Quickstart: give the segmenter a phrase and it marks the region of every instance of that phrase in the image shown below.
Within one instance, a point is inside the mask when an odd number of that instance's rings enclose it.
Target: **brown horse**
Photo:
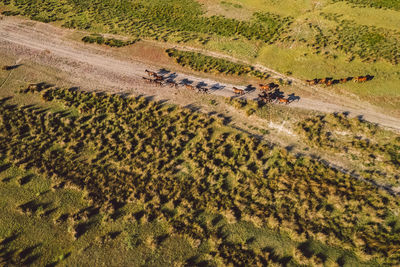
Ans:
[[[278,97],[277,100],[279,104],[288,104],[291,102],[289,100],[282,97]]]
[[[144,77],[141,78],[147,83],[151,83],[154,81],[152,79]]]
[[[314,79],[312,80],[306,80],[306,83],[309,85],[316,85],[318,83],[318,79]]]
[[[204,87],[200,87],[199,89],[198,87],[198,91],[202,93],[207,94],[209,91],[209,89]]]
[[[267,103],[269,103],[273,101],[272,95],[270,94],[266,94],[268,93],[263,92],[263,94],[258,94],[258,96],[262,102]]]
[[[162,86],[163,84],[161,81],[157,80],[152,80],[152,83],[156,86]]]
[[[149,76],[158,77],[157,73],[152,71],[150,71],[146,69],[145,71]]]
[[[233,87],[233,90],[236,95],[244,95],[244,93],[245,93],[243,89],[239,89],[235,87]]]
[[[178,88],[178,84],[177,83],[173,81],[168,81],[167,79],[166,83],[172,88],[172,87],[177,88]]]
[[[157,73],[154,77],[155,80],[160,81],[164,80],[164,77],[160,75],[157,75]]]
[[[273,88],[269,85],[271,84],[259,84],[260,90],[264,91],[268,91],[272,89]]]
[[[368,80],[368,77],[366,76],[359,76],[354,78],[354,82],[364,82]]]
[[[194,86],[187,84],[184,85],[187,89],[194,90],[196,89]]]

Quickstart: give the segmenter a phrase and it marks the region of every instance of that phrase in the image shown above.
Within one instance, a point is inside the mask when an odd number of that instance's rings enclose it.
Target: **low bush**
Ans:
[[[83,42],[87,43],[91,43],[104,44],[113,47],[121,47],[133,44],[139,40],[139,39],[125,41],[113,38],[104,38],[103,36],[99,35],[91,35],[89,36],[84,36],[82,39]]]
[[[176,62],[182,66],[188,67],[196,71],[215,73],[227,74],[232,75],[247,75],[262,79],[266,79],[270,77],[269,73],[262,72],[249,65],[234,62],[223,59],[218,58],[204,55],[200,53],[185,51],[174,49],[167,49],[166,52],[168,56],[174,58]]]

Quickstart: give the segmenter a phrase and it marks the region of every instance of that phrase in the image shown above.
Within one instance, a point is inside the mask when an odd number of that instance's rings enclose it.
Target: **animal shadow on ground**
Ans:
[[[160,69],[156,72],[161,75],[165,75],[170,73],[172,72],[163,68]]]
[[[217,84],[215,84],[210,87],[210,90],[217,91],[215,90],[220,90],[226,87],[224,85],[220,85],[218,82]]]
[[[284,93],[282,90],[281,92],[279,88],[277,88],[273,93],[274,98],[282,98],[284,97]]]
[[[5,102],[13,98],[14,97],[8,96],[10,97],[5,97],[0,99],[0,105],[4,104]]]
[[[190,80],[186,78],[183,79],[178,83],[184,85],[189,85],[193,84],[193,81]]]
[[[367,79],[367,81],[369,81],[375,78],[374,77],[373,75],[366,75]]]
[[[172,80],[173,80],[179,76],[175,73],[171,73],[165,77],[167,78],[165,79]]]
[[[207,86],[208,84],[202,81],[200,82],[196,85],[196,88],[202,88]]]
[[[256,86],[255,88],[254,86],[250,84],[246,86],[244,90],[245,92],[249,92],[248,93],[256,90]]]
[[[297,96],[293,93],[292,93],[288,95],[288,98],[289,102],[298,101],[300,100],[300,96]]]

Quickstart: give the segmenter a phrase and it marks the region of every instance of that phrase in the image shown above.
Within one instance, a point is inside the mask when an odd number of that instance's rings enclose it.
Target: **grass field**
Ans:
[[[214,265],[239,264],[249,265],[271,263],[277,265],[323,264],[358,265],[397,263],[398,200],[368,184],[329,168],[307,156],[296,156],[281,148],[239,132],[227,125],[217,116],[209,116],[170,105],[164,105],[141,98],[124,98],[120,96],[55,88],[44,85],[29,88],[17,86],[21,70],[17,69],[2,91],[0,139],[2,160],[0,190],[6,198],[1,202],[2,216],[0,220],[2,244],[2,260],[9,263],[42,265],[59,262],[67,265],[82,264],[94,264],[93,259],[112,265],[134,264],[157,265],[201,264]],[[254,105],[254,114],[263,115]],[[3,79],[8,72],[2,72]]]

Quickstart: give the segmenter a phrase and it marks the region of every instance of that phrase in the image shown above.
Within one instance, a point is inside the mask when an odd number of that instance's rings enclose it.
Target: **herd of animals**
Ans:
[[[259,89],[261,92],[258,96],[258,101],[265,104],[270,103],[288,104],[294,101],[297,101],[301,98],[292,94],[287,97],[285,97],[283,92],[279,90],[279,85],[272,82],[267,84],[259,84]],[[359,82],[365,82],[373,79],[375,77],[370,75],[365,76],[349,77],[340,79],[326,78],[317,78],[310,80],[306,80],[307,85],[324,85],[329,86],[340,83],[345,83],[350,81]],[[172,87],[178,88],[179,84],[172,80],[164,77],[156,72],[150,71],[146,69],[145,71],[149,77],[141,77],[148,83],[157,86],[161,86],[166,85]],[[209,89],[201,86],[194,86],[190,84],[185,83],[181,84],[188,89],[204,93],[209,93]],[[234,95],[238,96],[242,96],[249,91],[245,89],[240,89],[236,87],[232,87]]]
[[[261,92],[258,96],[258,101],[265,104],[269,103],[273,103],[288,104],[294,101],[297,101],[301,98],[292,94],[285,98],[283,92],[279,90],[279,85],[272,82],[267,84],[259,84],[259,89]],[[364,76],[350,77],[340,79],[326,78],[321,79],[317,78],[310,80],[306,80],[307,85],[324,85],[329,86],[340,83],[345,83],[350,81],[359,82],[359,83],[368,81],[372,80],[375,76],[368,75]],[[176,88],[180,85],[172,79],[159,74],[157,72],[151,71],[146,69],[145,71],[149,77],[142,77],[145,82],[157,86],[162,86],[164,85]],[[204,93],[209,93],[209,89],[203,86],[198,85],[196,86],[186,83],[181,84],[188,89],[199,92]],[[241,96],[250,91],[249,90],[233,87],[233,93],[237,96]],[[13,70],[21,65],[12,65],[10,66],[3,66],[1,70]]]
[[[350,77],[338,79],[328,78],[324,78],[320,79],[316,78],[311,80],[306,80],[306,83],[309,85],[315,85],[319,84],[329,86],[340,83],[342,83],[342,84],[350,81],[359,82],[364,82],[372,80],[374,77],[375,76],[367,75],[365,76]]]
[[[145,71],[148,75],[151,78],[143,77],[142,77],[146,83],[148,83],[157,86],[161,86],[166,85],[171,87],[178,88],[179,84],[171,79],[166,78],[162,75],[160,75],[156,72],[150,71],[146,69]],[[194,86],[190,84],[184,83],[183,86],[184,86],[188,89],[195,91],[197,90],[198,92],[207,93],[209,92],[209,89],[204,87],[198,86]]]
[[[261,94],[258,95],[258,100],[263,103],[270,103],[275,102],[279,103],[288,104],[293,101],[299,99],[299,97],[293,97],[284,98],[283,93],[279,89],[279,85],[275,83],[270,83],[268,84],[260,84],[259,89],[261,90]],[[145,82],[157,86],[168,86],[178,88],[180,84],[157,73],[146,69],[145,71],[149,77],[141,77]],[[184,83],[181,85],[188,89],[199,92],[204,93],[209,93],[209,89],[205,87],[199,86],[194,86],[190,84]],[[241,96],[245,94],[248,90],[233,87],[233,93],[237,96]]]
[[[258,94],[258,98],[259,102],[266,104],[275,102],[281,104],[288,104],[293,101],[298,101],[300,97],[294,97],[293,94],[287,98],[284,97],[284,93],[279,89],[279,85],[275,83],[271,82],[272,83],[264,84],[259,84],[259,89],[261,92],[261,94]],[[245,90],[234,87],[233,86],[233,90],[234,94],[239,96],[245,94]]]

